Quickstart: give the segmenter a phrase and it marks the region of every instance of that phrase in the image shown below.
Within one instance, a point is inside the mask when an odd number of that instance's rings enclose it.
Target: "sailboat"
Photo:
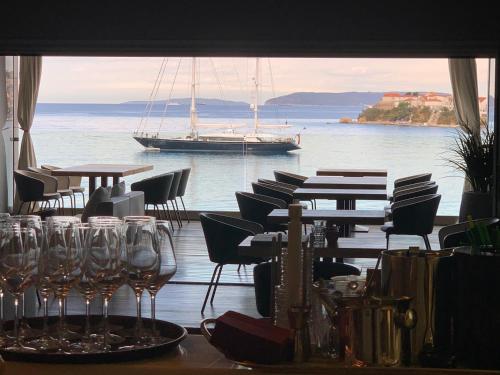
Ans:
[[[260,124],[258,111],[259,91],[259,58],[256,59],[255,86],[255,98],[252,106],[253,114],[253,132],[246,134],[233,132],[239,126],[223,124],[203,124],[198,121],[196,105],[196,58],[192,57],[191,99],[190,110],[190,132],[184,137],[161,137],[159,132],[151,134],[135,130],[133,138],[148,150],[153,150],[183,152],[235,152],[264,153],[283,153],[299,149],[300,137],[282,136],[262,132],[264,129],[277,128],[290,128],[289,124],[279,125]],[[219,133],[199,134],[199,128],[229,128],[229,131]]]

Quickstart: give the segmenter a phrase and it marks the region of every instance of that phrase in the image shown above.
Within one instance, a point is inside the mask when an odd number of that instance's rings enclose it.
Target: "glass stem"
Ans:
[[[150,291],[151,309],[151,315],[152,333],[153,337],[156,337],[157,336],[156,331],[156,311],[155,303],[156,293],[151,293]]]
[[[15,296],[14,302],[15,310],[14,330],[15,344],[15,346],[19,347],[20,345],[20,341],[19,322],[19,297]]]
[[[43,336],[46,337],[48,336],[48,299],[47,297],[43,297]]]
[[[109,338],[109,333],[108,314],[108,305],[109,301],[107,296],[104,297],[103,306],[104,326],[104,347],[106,351],[110,348],[108,346]]]
[[[0,289],[0,338],[3,337],[4,331],[3,327],[4,319],[4,297],[3,290]]]
[[[141,303],[142,295],[142,291],[138,291],[137,293],[136,291],[136,311],[137,315],[136,330],[136,339],[139,340],[143,336],[142,331],[142,312]]]
[[[64,340],[64,299],[63,297],[59,297],[58,303],[59,311],[58,333],[59,349],[61,350],[63,346]]]
[[[84,337],[85,335],[85,340],[89,341],[90,339],[90,299],[86,298],[85,301],[86,314],[85,327],[85,332]]]

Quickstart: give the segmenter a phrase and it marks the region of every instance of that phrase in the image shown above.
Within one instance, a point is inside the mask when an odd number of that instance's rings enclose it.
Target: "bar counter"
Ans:
[[[5,362],[5,371],[2,375],[26,374],[47,375],[136,375],[140,374],[155,375],[189,375],[193,374],[200,375],[243,375],[248,368],[240,366],[228,360],[205,340],[201,335],[190,335],[182,343],[178,349],[163,356],[140,361],[126,362],[110,364],[52,364]],[[384,368],[380,367],[362,368],[347,368],[331,362],[310,363],[300,365],[287,365],[282,367],[260,368],[252,370],[261,374],[292,373],[296,374],[373,375],[393,374],[398,375],[420,375],[429,374],[433,375],[474,374],[480,375],[492,374],[499,375],[500,371],[495,371],[413,368]]]

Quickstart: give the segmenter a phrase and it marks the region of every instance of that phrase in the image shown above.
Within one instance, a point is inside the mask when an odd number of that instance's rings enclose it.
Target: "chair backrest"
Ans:
[[[292,191],[296,190],[298,186],[282,182],[272,180],[264,179],[258,179],[258,181],[257,182],[270,185],[273,185],[291,190]]]
[[[392,205],[392,209],[393,223],[396,233],[420,235],[424,235],[432,233],[435,219],[439,205],[441,195],[437,194],[432,194],[408,199],[397,202]]]
[[[252,189],[255,194],[265,195],[283,200],[289,205],[289,204],[293,203],[293,195],[287,192],[281,190],[274,186],[258,183],[252,183]]]
[[[177,197],[177,193],[182,175],[182,170],[177,170],[177,171],[170,172],[174,174],[172,182],[168,196],[168,200],[173,200]]]
[[[82,178],[82,176],[68,176],[69,182],[69,187],[74,187],[72,188],[79,187],[80,187]],[[42,167],[40,168],[51,171],[57,170],[62,168],[60,167],[45,164],[40,166]]]
[[[395,180],[394,183],[394,188],[395,188],[406,185],[422,182],[430,181],[432,176],[432,173],[421,173],[423,174],[414,175],[401,178]]]
[[[274,174],[276,181],[281,182],[287,183],[298,187],[302,187],[305,180],[307,180],[307,177],[287,172],[274,170]]]
[[[131,185],[131,191],[140,191],[144,192],[144,204],[163,204],[167,202],[172,183],[174,176],[173,172],[164,174],[148,178],[136,182]]]
[[[246,220],[258,223],[263,226],[265,231],[270,231],[281,230],[280,226],[275,225],[268,223],[267,216],[275,209],[286,208],[287,206],[286,202],[276,198],[262,195],[245,192],[237,192],[235,193],[241,217]]]
[[[43,199],[44,189],[44,183],[43,181],[32,176],[26,171],[22,170],[14,171],[14,178],[19,197],[22,202],[28,202],[39,201]]]
[[[393,195],[403,190],[416,188],[428,186],[437,184],[434,182],[436,181],[424,181],[426,182],[421,182],[405,185],[401,186],[397,188],[393,189]]]
[[[234,264],[245,263],[246,259],[238,254],[238,245],[247,237],[263,232],[263,227],[259,224],[240,219],[217,214],[201,213],[200,219],[207,247],[210,260],[215,263],[222,264]]]
[[[426,185],[428,186],[423,186],[415,188],[401,190],[398,192],[394,194],[393,198],[394,202],[398,202],[399,201],[417,197],[420,196],[432,194],[436,194],[438,189],[438,185]]]
[[[70,180],[69,176],[52,176],[51,172],[55,169],[51,169],[32,167],[27,168],[31,171],[42,174],[51,176],[57,179],[58,184],[57,187],[58,190],[69,189],[70,184]]]
[[[44,193],[53,193],[57,192],[58,186],[58,180],[54,177],[47,174],[35,172],[30,170],[21,170],[23,171],[18,170],[18,172],[22,172],[24,175],[32,177],[39,180],[43,181],[44,187]]]
[[[180,178],[179,186],[177,192],[177,196],[179,197],[183,197],[185,193],[190,174],[191,168],[184,168],[186,169],[182,169],[181,180]]]
[[[471,225],[483,225],[489,228],[498,226],[500,220],[497,218],[485,218],[483,219],[479,219],[466,222],[463,222],[451,225],[441,228],[438,234],[439,241],[441,249],[449,248],[454,247],[466,245],[470,245],[470,241],[468,237],[467,238],[467,233]]]

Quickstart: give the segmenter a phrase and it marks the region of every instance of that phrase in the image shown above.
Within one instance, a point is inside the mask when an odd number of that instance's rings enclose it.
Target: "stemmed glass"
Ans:
[[[126,282],[127,276],[125,266],[125,261],[122,247],[121,230],[121,223],[113,222],[98,221],[91,223],[90,237],[87,241],[87,261],[86,269],[93,275],[97,287],[104,300],[103,306],[104,324],[104,338],[103,349],[106,351],[110,349],[110,340],[111,336],[109,328],[108,315],[108,310],[109,302],[116,290]]]
[[[141,344],[144,338],[141,308],[141,300],[143,292],[145,288],[151,280],[157,277],[159,261],[160,259],[157,250],[157,238],[154,218],[146,217],[143,219],[133,219],[128,221],[125,217],[124,230],[124,235],[126,242],[127,257],[128,283],[134,292],[136,297],[137,319],[135,330],[136,344]]]
[[[65,300],[71,289],[78,281],[82,270],[82,250],[79,231],[77,227],[73,225],[67,225],[60,222],[53,222],[48,229],[48,237],[47,256],[48,260],[46,269],[48,281],[58,299],[59,314],[58,335],[58,339],[59,351],[64,351],[68,343],[69,334],[66,330],[64,319],[65,315]]]
[[[5,350],[33,350],[33,349],[22,345],[19,326],[19,301],[26,289],[34,283],[34,276],[37,271],[38,257],[40,248],[38,246],[36,233],[33,228],[22,228],[15,223],[9,227],[2,228],[2,239],[0,242],[0,282],[5,289],[14,296],[15,315],[14,326],[14,333],[15,341]]]
[[[146,287],[150,295],[151,305],[152,332],[151,341],[154,345],[160,343],[162,340],[156,329],[156,306],[155,304],[156,296],[160,289],[175,275],[177,268],[176,258],[172,242],[171,241],[171,233],[170,224],[168,221],[160,220],[156,222],[157,245],[156,250],[158,252],[159,258],[158,269],[156,277],[150,279]]]

